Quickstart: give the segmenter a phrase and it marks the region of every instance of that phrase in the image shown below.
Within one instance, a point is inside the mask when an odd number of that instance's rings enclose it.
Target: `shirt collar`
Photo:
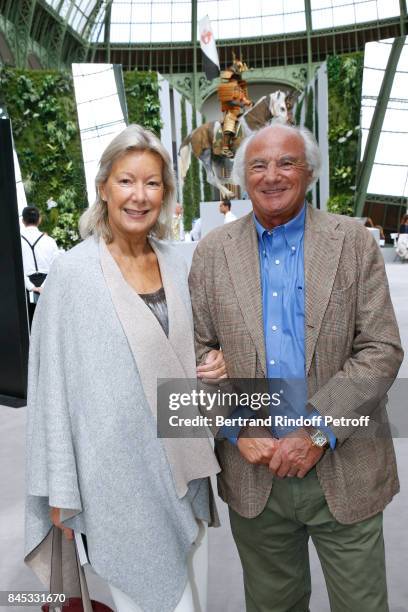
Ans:
[[[285,224],[276,227],[274,230],[281,228],[283,229],[286,240],[289,244],[298,243],[302,238],[304,233],[306,204],[304,204],[297,216],[292,219]],[[254,212],[254,221],[259,241],[262,241],[264,234],[269,232],[269,230],[265,229],[256,217]]]
[[[28,226],[21,225],[20,228],[20,232],[21,234],[28,233],[37,233],[35,232],[41,233],[37,226],[32,225]]]

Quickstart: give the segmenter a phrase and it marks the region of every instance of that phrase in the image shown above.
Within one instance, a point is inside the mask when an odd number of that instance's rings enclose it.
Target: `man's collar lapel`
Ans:
[[[338,222],[335,217],[328,216],[314,209],[308,204],[306,215],[304,250],[305,279],[306,283],[305,314],[306,375],[310,368],[323,317],[329,301],[340,258],[344,240],[344,233],[338,226]]]
[[[266,376],[266,365],[262,302],[262,292],[260,276],[258,241],[255,225],[253,221],[253,212],[244,217],[243,223],[235,223],[230,226],[229,232],[224,240],[224,249],[231,279],[244,320],[255,346],[264,375]]]

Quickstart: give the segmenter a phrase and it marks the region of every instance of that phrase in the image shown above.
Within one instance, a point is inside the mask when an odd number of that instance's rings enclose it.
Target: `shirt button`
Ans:
[[[272,330],[275,331],[277,330],[277,326],[276,325],[272,325]]]
[[[272,294],[273,297],[277,297],[278,295],[278,294],[275,290]]]
[[[279,265],[280,264],[280,260],[278,259],[276,259],[275,262],[276,265]]]
[[[270,360],[270,363],[269,361],[270,365],[275,365],[275,360],[271,359],[273,360]]]
[[[293,245],[291,248],[292,251],[295,251],[296,249],[295,245],[294,247]]]

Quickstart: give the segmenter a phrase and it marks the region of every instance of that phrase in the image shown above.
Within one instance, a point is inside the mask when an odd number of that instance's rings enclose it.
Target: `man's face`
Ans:
[[[264,131],[253,139],[247,148],[245,160],[247,192],[251,200],[256,217],[264,227],[269,229],[287,222],[298,214],[304,202],[307,186],[311,177],[311,172],[308,168],[306,162],[303,141],[301,137],[277,126],[273,126]]]
[[[222,201],[219,204],[219,211],[221,214],[225,214],[228,209],[227,208]]]

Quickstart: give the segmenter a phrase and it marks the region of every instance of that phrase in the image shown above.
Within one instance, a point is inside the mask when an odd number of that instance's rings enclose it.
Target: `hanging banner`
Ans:
[[[212,30],[210,21],[208,16],[204,16],[198,23],[199,26],[200,42],[201,49],[203,53],[203,68],[207,79],[211,80],[219,76],[220,72],[220,68],[218,54],[214,37]]]

